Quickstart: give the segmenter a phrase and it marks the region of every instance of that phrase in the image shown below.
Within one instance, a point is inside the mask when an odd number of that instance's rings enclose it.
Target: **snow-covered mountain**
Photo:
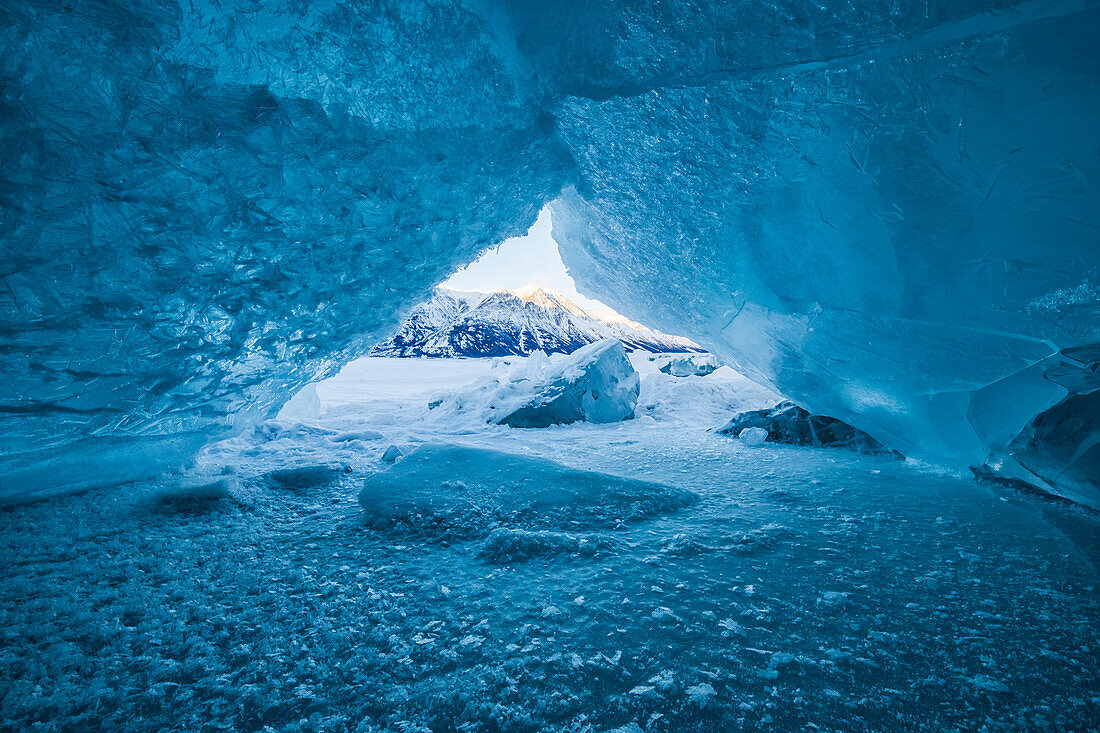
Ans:
[[[377,345],[370,354],[376,356],[417,357],[479,357],[529,354],[537,350],[553,353],[570,353],[588,344],[607,338],[619,339],[630,352],[638,349],[657,353],[668,352],[703,351],[698,345],[686,338],[663,334],[629,320],[609,309],[591,315],[560,294],[548,289],[530,286],[518,291],[497,291],[489,293],[455,291],[444,287],[437,288],[434,297],[411,312],[395,335]]]

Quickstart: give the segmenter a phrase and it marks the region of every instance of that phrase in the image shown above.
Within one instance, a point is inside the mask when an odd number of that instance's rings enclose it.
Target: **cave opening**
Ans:
[[[1100,7],[1095,0],[648,1],[638,2],[211,0],[55,3],[7,0],[0,35],[0,730],[150,730],[654,733],[754,730],[1093,730],[1100,726],[1098,409],[1100,378]]]

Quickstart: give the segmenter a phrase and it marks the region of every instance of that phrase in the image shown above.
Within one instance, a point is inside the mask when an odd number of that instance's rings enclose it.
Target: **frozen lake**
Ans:
[[[15,507],[1,513],[0,626],[3,729],[131,729],[368,731],[1095,730],[1100,720],[1100,536],[1095,513],[896,459],[831,450],[744,444],[708,431],[737,411],[768,405],[776,398],[724,368],[707,377],[671,378],[635,355],[643,379],[637,420],[522,431],[483,423],[484,405],[464,410],[437,400],[511,367],[489,360],[360,360],[255,431],[207,450],[193,476]],[[366,481],[381,503],[407,486],[440,486],[440,504],[377,521],[356,500]],[[537,496],[526,503],[491,487],[524,480]],[[392,468],[379,458],[391,443],[408,455]],[[176,499],[182,482],[191,499]]]

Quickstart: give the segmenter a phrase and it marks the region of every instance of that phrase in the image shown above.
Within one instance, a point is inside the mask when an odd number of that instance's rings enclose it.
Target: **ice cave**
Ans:
[[[668,733],[678,731],[1100,731],[1100,0],[51,0],[8,0],[0,4],[0,495],[0,730]],[[498,273],[552,268],[553,278],[458,287],[493,256]]]

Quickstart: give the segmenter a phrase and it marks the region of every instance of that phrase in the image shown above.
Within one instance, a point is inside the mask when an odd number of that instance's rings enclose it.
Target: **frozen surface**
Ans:
[[[752,448],[709,431],[723,414],[772,405],[777,398],[723,368],[705,378],[674,379],[640,358],[639,420],[525,430],[437,417],[427,402],[493,372],[493,360],[365,359],[316,387],[318,418],[277,421],[206,450],[188,483],[144,482],[0,512],[0,680],[0,729],[109,729],[351,731],[477,730],[662,733],[753,729],[838,731],[1091,730],[1100,714],[1099,528],[1094,513],[890,458],[770,444]],[[356,499],[367,484],[389,498],[410,484],[424,497],[440,497],[453,522],[446,535],[371,521]],[[533,512],[484,477],[500,471],[543,478],[551,500]],[[681,498],[672,506],[620,523],[633,503],[605,486],[622,486],[631,497]],[[380,459],[392,443],[410,449],[393,467]],[[417,455],[423,459],[406,483],[392,474]],[[461,483],[478,497],[477,511],[465,511]]]
[[[816,413],[840,418],[907,454],[959,468],[986,463],[1096,504],[1085,436],[1070,432],[1016,460],[1015,438],[1040,412],[1094,389],[1098,335],[1100,19],[1097,0],[986,0],[823,3],[665,0],[661,2],[352,3],[271,1],[59,3],[13,0],[0,27],[0,207],[0,496],[8,500],[149,475],[187,460],[205,441],[247,429],[276,413],[288,390],[328,374],[384,337],[433,286],[485,248],[525,229],[554,197],[554,230],[573,274],[626,316],[692,339]]]

